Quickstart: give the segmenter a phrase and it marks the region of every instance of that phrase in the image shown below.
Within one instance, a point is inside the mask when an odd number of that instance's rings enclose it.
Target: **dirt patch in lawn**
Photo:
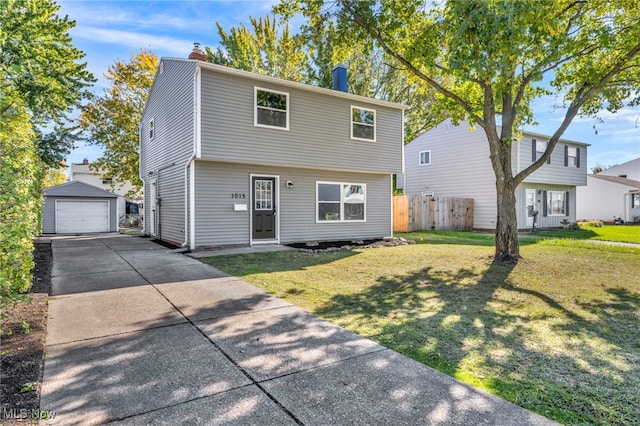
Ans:
[[[30,303],[21,303],[8,310],[9,315],[4,324],[4,334],[0,336],[0,360],[1,368],[0,393],[0,423],[4,425],[21,424],[37,420],[32,417],[39,411],[48,306],[48,301],[51,284],[52,252],[50,242],[38,242],[34,244],[34,265],[32,285],[29,291]]]

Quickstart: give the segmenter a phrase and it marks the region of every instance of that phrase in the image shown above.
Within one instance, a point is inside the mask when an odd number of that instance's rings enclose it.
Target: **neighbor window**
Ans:
[[[554,191],[547,191],[547,200],[548,216],[566,216],[566,192]]]
[[[154,119],[151,119],[149,122],[149,139],[152,140],[154,139],[155,133]]]
[[[640,208],[640,194],[632,194],[632,208],[636,209]]]
[[[105,178],[101,180],[103,184],[109,184],[110,186],[113,182],[112,178]]]
[[[257,126],[272,127],[288,130],[289,126],[289,93],[263,89],[255,87],[255,102],[254,123]]]
[[[419,153],[419,164],[422,165],[427,165],[431,164],[431,151],[423,151]]]
[[[351,106],[351,138],[363,140],[375,141],[376,137],[375,118],[376,113],[375,110]]]
[[[317,221],[365,221],[365,216],[366,190],[366,185],[362,184],[317,182]]]

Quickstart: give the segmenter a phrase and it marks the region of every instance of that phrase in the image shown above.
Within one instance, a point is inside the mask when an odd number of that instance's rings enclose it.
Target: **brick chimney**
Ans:
[[[86,158],[84,158],[82,164],[85,165],[89,165],[89,160]]]
[[[191,53],[189,54],[188,59],[193,59],[207,62],[207,56],[200,48],[200,43],[195,41],[194,46],[194,47]]]

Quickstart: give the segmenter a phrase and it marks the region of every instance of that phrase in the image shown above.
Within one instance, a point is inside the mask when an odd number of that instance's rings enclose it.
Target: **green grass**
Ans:
[[[395,247],[323,253],[281,252],[214,257],[205,261],[354,332],[378,342],[445,373],[565,424],[640,424],[640,274],[640,249],[603,246],[585,242],[551,239],[527,239],[521,250],[523,258],[517,265],[492,264],[492,236],[473,234],[417,233],[412,235],[420,244]]]
[[[634,225],[605,225],[601,227],[597,227],[585,225],[581,225],[579,230],[568,229],[544,231],[538,231],[536,235],[558,238],[581,239],[586,239],[632,243],[636,243],[640,244],[640,226]]]

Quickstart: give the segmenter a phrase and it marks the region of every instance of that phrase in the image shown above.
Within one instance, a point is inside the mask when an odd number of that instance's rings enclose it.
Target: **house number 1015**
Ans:
[[[231,195],[232,199],[246,199],[246,194],[244,193],[232,193]]]

